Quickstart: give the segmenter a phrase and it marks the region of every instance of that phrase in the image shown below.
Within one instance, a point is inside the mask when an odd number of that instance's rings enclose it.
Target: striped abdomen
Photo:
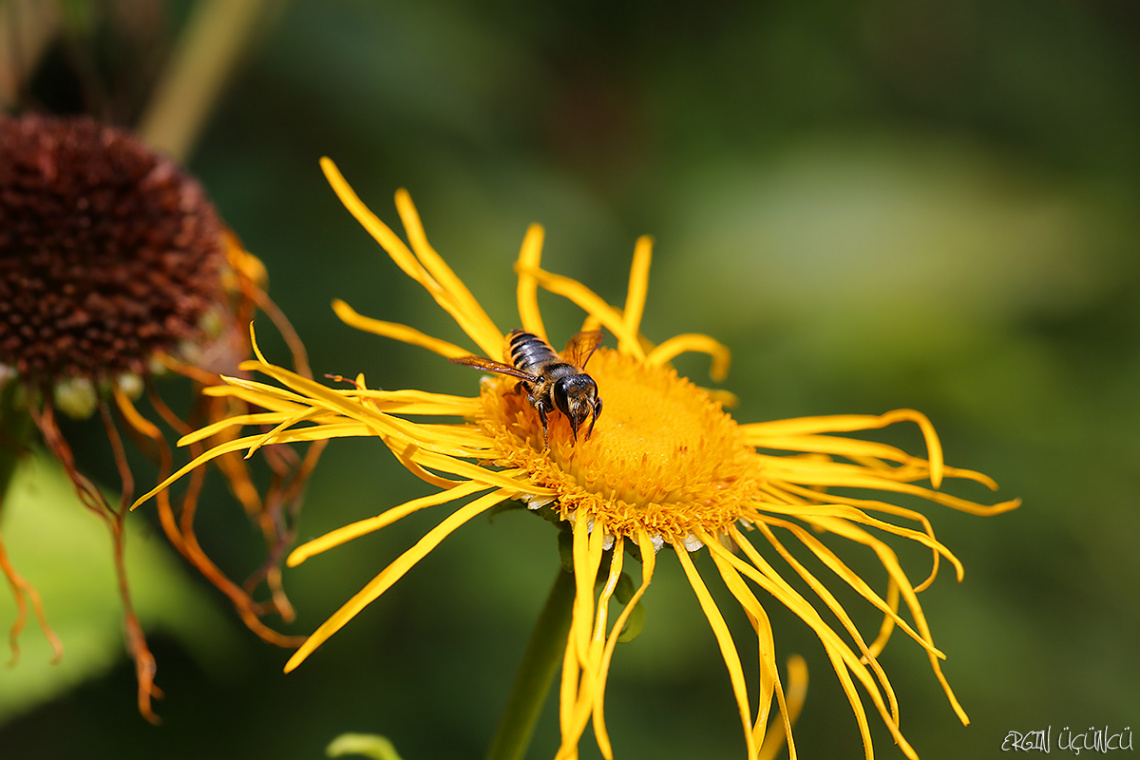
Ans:
[[[511,365],[522,372],[537,376],[548,374],[558,365],[565,365],[574,371],[572,365],[566,364],[547,342],[532,333],[516,329],[509,332],[508,339]]]

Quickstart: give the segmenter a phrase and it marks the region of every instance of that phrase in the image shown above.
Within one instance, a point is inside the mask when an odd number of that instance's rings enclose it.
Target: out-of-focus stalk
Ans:
[[[203,0],[197,6],[172,54],[139,125],[138,132],[148,144],[183,163],[192,150],[208,115],[242,54],[249,48],[249,39],[260,28],[264,28],[281,4],[278,0]]]

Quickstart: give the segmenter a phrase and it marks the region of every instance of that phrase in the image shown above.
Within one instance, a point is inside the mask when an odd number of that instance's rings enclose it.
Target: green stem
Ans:
[[[546,698],[563,656],[569,633],[575,594],[575,583],[573,574],[560,569],[528,642],[494,737],[485,757],[486,760],[522,760],[529,746]]]

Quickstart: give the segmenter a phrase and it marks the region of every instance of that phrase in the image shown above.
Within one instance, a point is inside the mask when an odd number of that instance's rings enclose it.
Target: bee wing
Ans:
[[[514,377],[521,380],[533,383],[539,382],[540,378],[530,374],[522,372],[512,366],[486,358],[472,355],[448,359],[450,363],[466,365],[471,367]]]
[[[601,330],[590,331],[580,332],[571,338],[561,354],[562,359],[584,370],[586,364],[605,336]]]

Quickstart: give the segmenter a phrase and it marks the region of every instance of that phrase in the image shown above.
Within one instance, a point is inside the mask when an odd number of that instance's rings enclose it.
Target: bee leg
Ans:
[[[534,401],[534,405],[538,412],[543,429],[544,450],[549,449],[548,436],[548,427],[547,414],[545,405],[538,401]]]
[[[589,440],[598,417],[600,415],[602,408],[602,401],[600,397],[597,397],[593,406],[591,422],[586,434],[586,440]]]

